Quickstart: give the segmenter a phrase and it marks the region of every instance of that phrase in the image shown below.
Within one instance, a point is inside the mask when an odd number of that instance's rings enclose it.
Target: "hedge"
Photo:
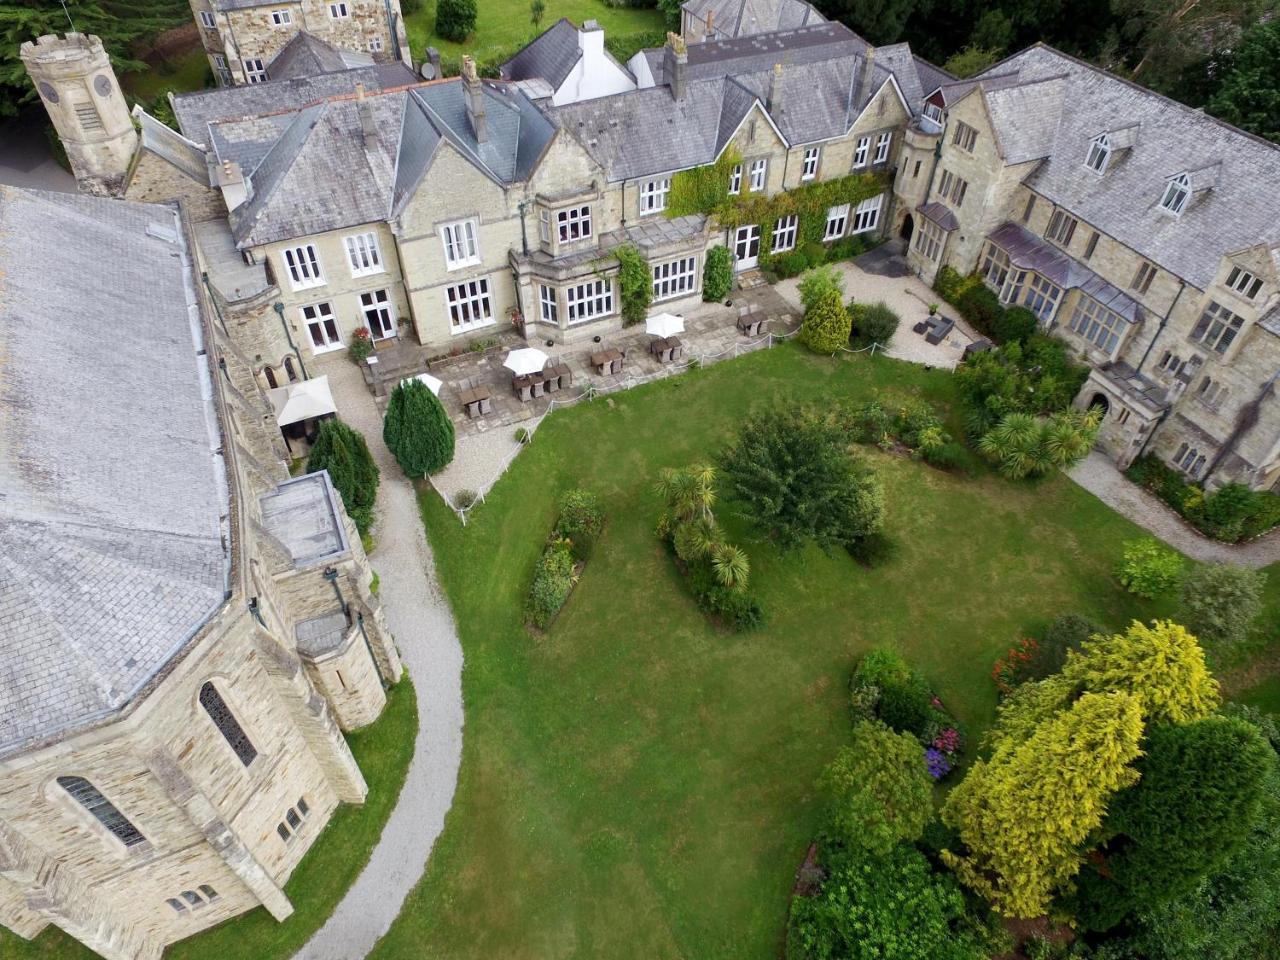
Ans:
[[[1007,307],[1000,303],[998,296],[985,285],[978,274],[962,275],[949,266],[943,266],[939,271],[933,285],[934,291],[957,310],[964,319],[980,333],[997,343],[1026,342],[1035,334],[1038,326],[1038,318],[1032,311],[1020,306]]]
[[[1188,482],[1183,475],[1153,456],[1145,455],[1135,460],[1126,473],[1128,478],[1156,495],[1196,528],[1206,535],[1225,542],[1239,542],[1257,537],[1280,524],[1280,497],[1268,491],[1254,491],[1239,483],[1226,484],[1213,493],[1206,493],[1202,485]]]

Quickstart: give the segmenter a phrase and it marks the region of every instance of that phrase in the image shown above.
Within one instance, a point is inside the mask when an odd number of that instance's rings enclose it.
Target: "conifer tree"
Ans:
[[[307,473],[327,470],[348,514],[355,523],[361,535],[367,533],[372,523],[373,511],[380,475],[363,435],[340,420],[330,419],[321,423],[307,462]]]
[[[384,419],[383,440],[408,477],[415,479],[442,470],[454,457],[455,432],[453,423],[437,397],[422,383],[414,378],[397,385],[390,398]]]

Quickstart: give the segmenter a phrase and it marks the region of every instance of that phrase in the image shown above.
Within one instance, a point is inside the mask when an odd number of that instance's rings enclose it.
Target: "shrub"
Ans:
[[[884,491],[875,473],[849,452],[845,432],[834,416],[817,414],[794,404],[765,410],[746,419],[732,445],[720,458],[733,498],[743,505],[743,515],[785,551],[811,540],[825,551],[878,531],[884,525]]]
[[[1178,552],[1149,536],[1125,542],[1122,560],[1117,570],[1117,575],[1122,586],[1132,594],[1148,599],[1156,599],[1171,593],[1182,575],[1183,559]]]
[[[454,424],[437,398],[420,380],[410,379],[397,384],[391,395],[383,423],[383,440],[408,477],[415,479],[441,470],[453,459],[455,438]]]
[[[652,299],[653,281],[649,266],[641,253],[634,245],[626,244],[616,249],[613,254],[620,263],[618,278],[623,326],[630,326],[643,321]]]
[[[370,333],[366,328],[360,327],[354,331],[348,345],[347,356],[353,363],[362,364],[374,352],[375,348]]]
[[[556,538],[568,541],[577,560],[584,561],[589,555],[604,526],[604,514],[602,506],[594,493],[581,489],[573,489],[562,495],[559,505],[560,514],[555,529]]]
[[[362,434],[336,418],[321,422],[307,462],[307,473],[326,470],[343,503],[344,507],[362,536],[367,533],[372,524],[373,509],[380,478],[379,471]]]
[[[455,492],[452,499],[452,503],[455,509],[460,510],[466,510],[472,507],[476,503],[478,496],[476,492],[472,490],[463,488]]]
[[[1151,455],[1147,455],[1135,460],[1126,474],[1129,479],[1154,493],[1202,532],[1217,539],[1233,542],[1258,536],[1280,524],[1280,496],[1268,491],[1250,491],[1239,484],[1227,484],[1214,493],[1206,494],[1201,486],[1188,483],[1182,475]]]
[[[1036,334],[1025,343],[1014,343],[973,355],[956,370],[955,381],[966,408],[966,427],[972,437],[981,437],[1010,413],[1027,413],[1044,416],[1068,410],[1088,374],[1088,367],[1072,362],[1062,341]]]
[[[515,431],[514,437],[517,443],[523,445],[527,443],[530,439],[530,434],[527,428],[521,427]]]
[[[844,291],[844,280],[837,268],[830,266],[814,266],[801,277],[797,289],[806,315],[821,301],[826,300],[833,291],[843,310],[842,300]],[[812,263],[819,264],[823,262],[822,257],[815,259],[805,253]]]
[[[924,450],[941,445],[949,439],[942,429],[942,422],[930,404],[917,398],[909,398],[899,407],[893,421],[893,432],[903,444],[914,450]]]
[[[815,352],[829,355],[834,353],[849,340],[850,316],[841,301],[839,293],[833,290],[827,290],[806,311],[802,324],[799,339]]]
[[[856,667],[851,685],[851,691],[877,690],[873,714],[895,731],[909,733],[918,737],[923,736],[932,718],[932,694],[923,676],[916,672],[894,651],[877,648],[863,656]]]
[[[851,303],[849,308],[852,324],[850,339],[855,348],[863,348],[875,343],[885,346],[890,342],[900,324],[900,317],[882,301],[874,304],[857,304]]]
[[[855,538],[845,546],[855,561],[864,567],[873,568],[885,565],[892,560],[898,549],[898,543],[882,531],[877,531]]]
[[[856,442],[871,444],[878,444],[887,436],[891,435],[893,430],[893,415],[884,406],[878,397],[873,397],[845,415],[845,421],[849,435]]]
[[[1039,320],[1036,314],[1024,307],[1014,306],[1003,310],[992,322],[991,333],[996,340],[1002,343],[1011,342],[1025,342],[1036,332]]]
[[[563,606],[573,586],[575,579],[573,573],[574,562],[570,544],[564,540],[555,540],[547,546],[538,564],[526,606],[526,619],[541,629],[545,629]]]
[[[1023,412],[1010,413],[979,438],[978,449],[992,461],[1003,476],[1012,479],[1043,476],[1057,469],[1069,467],[1083,459],[1092,447],[1098,431],[1099,415],[1095,409],[1084,412],[1068,410],[1045,417],[1039,417]]]
[[[1039,644],[1035,639],[1023,637],[1004,654],[995,661],[992,672],[992,678],[1001,696],[1008,696],[1021,684],[1032,679],[1031,665],[1038,653]]]
[[[407,17],[413,14],[420,12],[424,4],[424,0],[401,0],[400,6],[402,14]]]
[[[1068,614],[1059,617],[1048,627],[1040,641],[1028,670],[1030,679],[1042,679],[1060,671],[1066,661],[1068,653],[1080,650],[1085,642],[1092,636],[1104,634],[1104,628],[1082,616]]]
[[[827,246],[826,262],[831,262],[852,258],[863,251],[858,241],[858,237],[843,237]]]
[[[950,266],[944,266],[939,269],[932,287],[942,299],[954,304],[965,290],[972,286],[975,278],[963,275]]]
[[[1181,617],[1183,624],[1205,644],[1223,646],[1242,643],[1248,638],[1250,630],[1263,609],[1262,592],[1266,577],[1261,572],[1227,564],[1211,564],[1195,566],[1183,580],[1181,596]]]
[[[923,459],[932,466],[945,470],[954,470],[966,467],[970,460],[970,453],[963,444],[955,441],[948,441],[939,445],[927,448],[922,450]]]
[[[474,31],[477,14],[477,0],[437,0],[435,33],[443,39],[459,43],[463,42]]]
[[[1238,483],[1227,483],[1211,494],[1205,495],[1201,504],[1193,510],[1204,529],[1213,537],[1230,543],[1241,539],[1247,521],[1254,511],[1255,495],[1248,487]]]
[[[995,293],[983,284],[979,283],[971,286],[962,293],[954,305],[977,330],[992,337],[996,337],[997,322],[1003,317],[1004,309]]]
[[[728,294],[733,284],[733,256],[728,247],[717,246],[709,250],[705,258],[703,284],[703,300],[710,302],[722,301]]]
[[[794,250],[774,258],[772,262],[773,270],[779,278],[791,278],[799,275],[808,269],[811,265],[804,253],[798,250]]]

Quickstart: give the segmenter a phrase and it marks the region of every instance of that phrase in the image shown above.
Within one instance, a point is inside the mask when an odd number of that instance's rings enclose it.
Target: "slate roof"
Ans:
[[[373,66],[373,58],[367,54],[344,51],[304,30],[297,33],[279,52],[267,66],[267,74],[272,80],[295,79],[354,68]]]
[[[1143,310],[1138,302],[1049,241],[1037,236],[1018,224],[1007,222],[989,235],[989,239],[1007,252],[1013,265],[1038,272],[1065,290],[1078,288],[1132,324],[1141,323],[1144,318]]]
[[[1128,398],[1141,401],[1153,412],[1162,411],[1170,405],[1167,392],[1164,387],[1139,372],[1123,361],[1116,361],[1097,368],[1098,373],[1113,384]]]
[[[1025,93],[1007,95],[1006,109],[996,109],[999,137],[1021,145],[1022,155],[1041,152],[1025,146],[1040,137],[1048,140],[1051,148],[1026,182],[1038,192],[1165,269],[1204,290],[1214,281],[1222,255],[1263,243],[1280,243],[1280,206],[1275,202],[1273,185],[1280,181],[1280,147],[1043,45],[1036,45],[1001,62],[979,78],[985,90],[991,77],[1000,88],[1026,87]],[[1101,132],[1138,125],[1132,147],[1115,152],[1104,175],[1095,174],[1083,165],[1090,140]],[[1168,178],[1191,170],[1193,195],[1180,217],[1167,214],[1158,207]],[[1025,124],[1038,130],[1033,137],[1015,129]],[[1057,83],[1043,82],[1050,77],[1062,77]]]
[[[419,79],[401,63],[341,70],[319,75],[214,89],[174,96],[173,105],[180,131],[192,141],[209,146],[209,124],[232,119],[252,117],[292,110],[332,97],[353,94],[358,83],[371,93],[413,84]]]
[[[140,127],[142,148],[169,162],[187,176],[204,186],[210,186],[210,181],[206,154],[199,146],[148,114],[139,107],[135,107],[132,115]]]
[[[0,749],[11,748],[97,721],[123,708],[222,605],[228,587],[229,497],[198,308],[191,253],[185,245],[176,207],[0,187],[0,420]]]
[[[578,38],[578,30],[568,18],[561,18],[500,67],[500,74],[503,79],[516,81],[537,78],[545,79],[554,89],[559,88],[582,56]]]
[[[953,211],[946,205],[937,201],[921,204],[917,209],[920,214],[949,233],[959,228],[959,222]]]
[[[512,84],[483,81],[487,134],[486,143],[477,143],[466,111],[463,82],[456,78],[363,98],[364,108],[370,111],[377,136],[365,140],[358,98],[352,97],[324,100],[290,111],[212,123],[208,130],[217,162],[237,161],[254,186],[252,198],[232,212],[229,219],[237,245],[243,248],[389,219],[405,204],[431,164],[441,140],[446,140],[488,177],[503,186],[528,178],[556,130],[551,121]]]
[[[683,9],[700,22],[694,33],[700,34],[709,13],[713,13],[712,27],[717,36],[739,37],[791,29],[810,24],[825,22],[825,18],[810,4],[801,0],[692,0],[681,5]]]

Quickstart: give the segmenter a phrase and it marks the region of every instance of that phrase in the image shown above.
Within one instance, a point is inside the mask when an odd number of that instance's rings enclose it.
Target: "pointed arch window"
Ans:
[[[85,778],[74,776],[65,776],[57,778],[58,785],[87,810],[109,831],[127,847],[132,847],[144,842],[145,838],[135,826],[91,783]]]
[[[1186,173],[1174,176],[1167,181],[1166,187],[1159,205],[1165,210],[1176,215],[1183,211],[1190,196],[1190,180]]]
[[[1091,141],[1086,160],[1086,166],[1095,172],[1100,174],[1105,172],[1112,150],[1110,138],[1104,133]]]
[[[256,757],[258,752],[212,682],[206,682],[200,690],[199,699],[203,707],[244,766],[249,766]]]

